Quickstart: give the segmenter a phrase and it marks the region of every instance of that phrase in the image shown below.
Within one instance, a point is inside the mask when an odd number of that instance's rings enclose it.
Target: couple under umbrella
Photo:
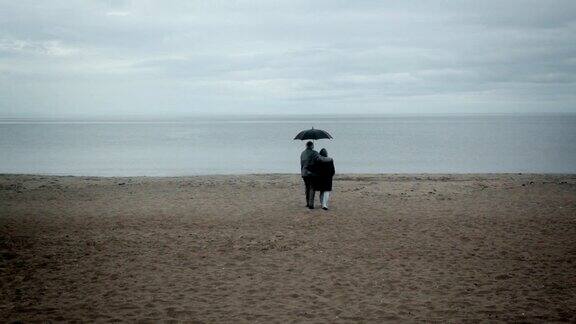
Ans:
[[[320,191],[320,200],[323,210],[328,210],[328,203],[332,186],[332,179],[335,173],[333,159],[328,156],[327,150],[323,148],[318,152],[314,150],[314,142],[308,141],[305,149],[301,154],[301,175],[305,184],[306,206],[310,209],[314,209],[315,192]],[[314,140],[325,138],[330,139],[333,137],[325,131],[313,128],[299,133],[294,139],[307,140],[311,139]]]

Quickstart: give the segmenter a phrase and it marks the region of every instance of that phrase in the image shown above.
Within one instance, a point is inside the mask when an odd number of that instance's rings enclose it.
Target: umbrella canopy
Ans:
[[[332,139],[333,137],[327,132],[323,130],[311,128],[312,129],[304,130],[302,131],[295,136],[294,140],[307,140],[311,139],[313,140],[324,139],[324,138],[328,139]]]

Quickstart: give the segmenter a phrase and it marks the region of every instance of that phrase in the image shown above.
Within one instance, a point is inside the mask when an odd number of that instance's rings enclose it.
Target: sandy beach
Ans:
[[[478,175],[336,175],[330,211],[305,209],[302,180],[296,175],[207,176],[163,178],[118,178],[0,175],[0,321],[153,322],[168,320],[205,323],[238,322],[311,322],[324,323],[375,322],[533,322],[576,321],[576,175],[486,174]]]

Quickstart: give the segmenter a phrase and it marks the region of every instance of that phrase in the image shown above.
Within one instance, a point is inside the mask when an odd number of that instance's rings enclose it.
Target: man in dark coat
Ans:
[[[301,175],[303,179],[305,186],[305,191],[307,204],[305,205],[310,209],[314,209],[314,204],[315,192],[313,188],[313,177],[317,176],[317,174],[313,172],[312,167],[314,163],[321,162],[328,162],[332,161],[332,158],[320,156],[318,152],[314,150],[314,146],[313,142],[309,141],[306,144],[306,148],[301,154]]]

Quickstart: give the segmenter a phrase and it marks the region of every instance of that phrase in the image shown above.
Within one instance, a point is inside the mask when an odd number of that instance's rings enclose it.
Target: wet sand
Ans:
[[[153,322],[168,320],[195,322],[331,322],[529,322],[576,321],[576,175],[337,175],[330,211],[305,209],[301,179],[295,175],[210,176],[166,178],[115,178],[0,175],[0,322],[73,321],[87,322],[132,321]]]

